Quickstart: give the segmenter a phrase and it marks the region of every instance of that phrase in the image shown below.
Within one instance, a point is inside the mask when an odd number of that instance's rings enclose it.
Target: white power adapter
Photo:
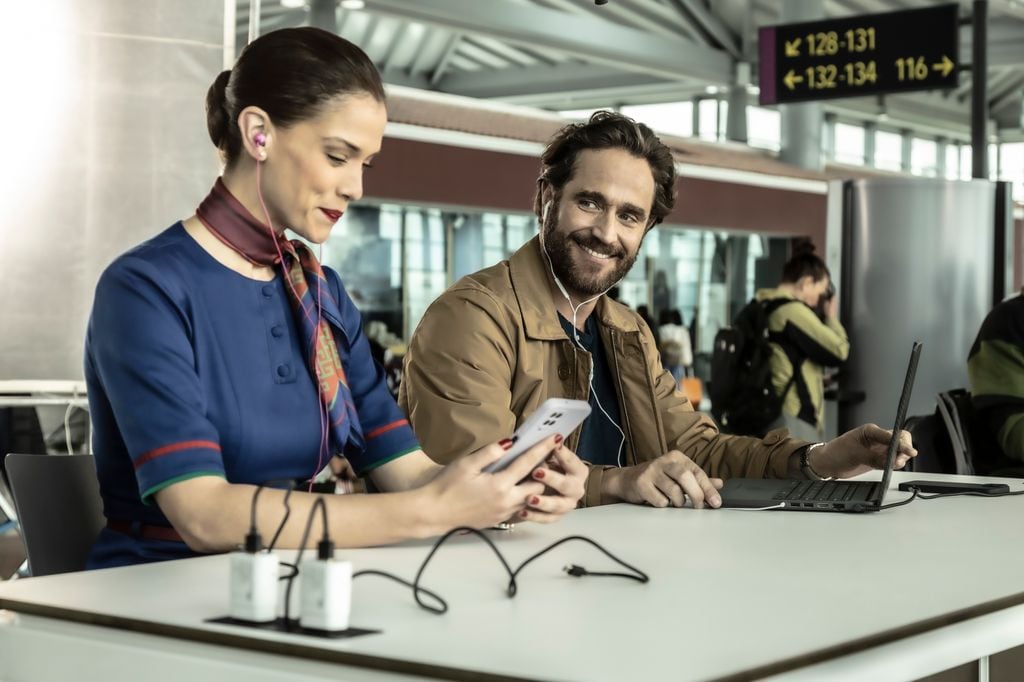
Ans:
[[[300,625],[305,628],[327,631],[338,631],[348,629],[351,606],[352,588],[352,566],[350,562],[335,560],[333,556],[333,545],[327,541],[318,547],[318,558],[303,561],[301,567],[301,586]]]
[[[264,552],[236,551],[231,554],[229,615],[233,618],[250,622],[260,623],[273,622],[277,617],[279,570],[279,559],[276,554]]]

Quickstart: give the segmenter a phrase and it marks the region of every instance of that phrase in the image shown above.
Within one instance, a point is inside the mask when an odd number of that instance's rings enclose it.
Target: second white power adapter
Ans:
[[[302,562],[300,575],[301,584],[300,625],[305,628],[327,631],[339,631],[348,629],[351,606],[352,590],[352,562],[335,560],[329,556],[325,558],[310,559]]]

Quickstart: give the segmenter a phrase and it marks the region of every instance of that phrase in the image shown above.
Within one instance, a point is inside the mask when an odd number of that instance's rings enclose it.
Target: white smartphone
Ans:
[[[490,473],[501,471],[522,454],[541,441],[556,434],[561,434],[566,438],[584,421],[591,411],[590,405],[585,401],[571,399],[549,398],[542,403],[516,430],[512,437],[513,445],[500,459],[484,468],[483,471]]]

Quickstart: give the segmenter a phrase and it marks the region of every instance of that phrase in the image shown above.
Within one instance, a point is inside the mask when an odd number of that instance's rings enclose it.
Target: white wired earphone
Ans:
[[[618,283],[618,280],[610,285],[606,290],[574,306],[572,299],[555,273],[544,240],[544,232],[548,213],[552,202],[548,200],[543,206],[541,218],[541,227],[539,237],[543,255],[558,289],[569,304],[573,312],[572,322],[573,340],[573,357],[575,366],[577,348],[590,355],[580,340],[576,322],[578,311],[586,304],[599,298]],[[594,389],[593,383],[594,373],[594,364],[593,357],[591,357],[588,379],[590,394],[594,399],[600,411],[620,434],[621,440],[617,451],[616,462],[619,467],[623,467],[622,454],[625,439],[624,431],[607,412],[603,407]]]

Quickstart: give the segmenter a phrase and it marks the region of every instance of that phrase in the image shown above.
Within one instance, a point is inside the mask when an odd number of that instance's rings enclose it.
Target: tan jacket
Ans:
[[[558,319],[536,236],[506,261],[461,279],[429,306],[409,344],[399,400],[427,454],[444,464],[507,436],[548,397],[588,399],[589,354],[574,350]],[[617,389],[626,437],[625,462],[630,465],[654,459],[675,448],[688,456],[713,477],[786,477],[789,455],[807,443],[786,438],[782,429],[760,439],[722,435],[708,416],[694,412],[668,372],[663,369],[652,334],[640,317],[628,308],[602,296],[594,312]],[[604,467],[591,466],[584,503],[588,506],[600,504]],[[574,450],[579,438],[578,430],[567,439],[567,446]]]

